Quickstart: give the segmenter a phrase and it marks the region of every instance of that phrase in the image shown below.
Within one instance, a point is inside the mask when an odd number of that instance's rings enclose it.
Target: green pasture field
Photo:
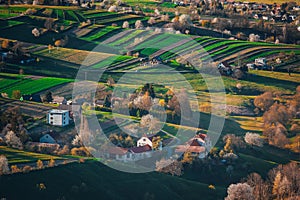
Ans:
[[[113,66],[114,66],[124,61],[126,61],[132,59],[132,57],[130,56],[126,56],[114,55],[116,56],[112,56],[107,58],[102,61],[91,66],[91,68],[98,69],[107,68]]]
[[[66,159],[66,158],[58,156],[44,154],[29,152],[21,150],[11,148],[4,146],[0,146],[0,155],[4,155],[7,157],[9,164],[13,165],[14,164],[32,163],[37,161],[38,160],[48,161],[51,159],[58,160],[62,160]]]
[[[11,98],[12,93],[14,90],[18,90],[23,94],[33,94],[50,88],[61,84],[67,83],[73,81],[70,79],[59,78],[43,77],[31,77],[15,75],[14,77],[10,76],[6,76],[6,74],[0,73],[0,92],[7,93]],[[6,84],[9,82],[11,84]]]
[[[101,37],[108,34],[113,31],[121,29],[119,28],[121,27],[107,26],[103,28],[99,31],[92,35],[90,35],[80,38],[88,41],[92,41],[100,39]]]
[[[19,175],[5,176],[0,179],[0,185],[3,190],[2,195],[10,199],[31,199],[36,198],[41,199],[45,197],[52,199],[59,199],[63,198],[70,199],[92,199],[96,197],[101,197],[107,199],[122,199],[125,195],[129,199],[139,198],[144,199],[150,196],[155,198],[170,199],[184,199],[182,198],[194,199],[198,198],[199,194],[209,200],[222,199],[226,192],[225,187],[217,187],[213,190],[208,188],[209,184],[201,183],[197,181],[193,181],[178,177],[175,177],[154,172],[143,174],[138,174],[126,173],[112,169],[96,161],[86,161],[84,164],[75,163],[48,169],[32,172],[28,174]],[[40,191],[36,184],[42,183],[46,186],[46,190]],[[31,191],[25,193],[15,192],[20,190]],[[82,192],[73,192],[78,188],[83,188],[85,189],[77,189]],[[163,187],[159,183],[162,183]]]
[[[8,20],[4,21],[0,20],[0,29],[3,29],[15,26],[22,24],[23,24],[23,22],[12,20]]]

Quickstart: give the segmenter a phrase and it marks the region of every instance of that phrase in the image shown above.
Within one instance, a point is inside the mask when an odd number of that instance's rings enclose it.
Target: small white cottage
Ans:
[[[151,139],[151,138],[144,136],[140,138],[137,142],[137,147],[138,147],[149,145],[152,149],[153,145]]]

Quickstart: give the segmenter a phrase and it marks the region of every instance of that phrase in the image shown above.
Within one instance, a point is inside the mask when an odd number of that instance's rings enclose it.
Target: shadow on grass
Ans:
[[[247,81],[256,82],[254,83],[262,84],[268,86],[273,86],[281,88],[284,90],[288,89],[292,91],[294,91],[298,84],[292,81],[286,80],[281,80],[274,78],[267,77],[259,75],[253,74],[249,74],[247,78]]]

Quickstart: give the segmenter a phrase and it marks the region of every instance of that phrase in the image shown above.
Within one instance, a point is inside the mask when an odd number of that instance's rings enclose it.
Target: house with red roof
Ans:
[[[204,158],[208,152],[209,148],[210,150],[211,143],[209,139],[206,134],[198,134],[183,145],[178,145],[175,149],[175,153],[182,154],[186,152],[190,152],[192,155],[200,158]]]

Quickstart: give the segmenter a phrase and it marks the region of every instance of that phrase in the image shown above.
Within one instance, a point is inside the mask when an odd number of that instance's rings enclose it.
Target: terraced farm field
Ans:
[[[90,31],[92,32],[88,34],[81,38],[82,39],[86,40],[87,41],[99,41],[104,40],[104,35],[106,39],[108,37],[113,33],[114,33],[118,32],[122,30],[120,27],[108,26],[105,27],[100,29],[101,30],[97,29],[94,31]]]
[[[15,26],[22,24],[23,24],[23,22],[12,20],[8,20],[4,21],[0,20],[0,29],[3,29]]]
[[[2,6],[1,4],[0,9],[0,19],[5,19],[11,17],[15,17],[19,15],[27,10],[27,8],[21,7],[10,7]]]
[[[73,81],[70,79],[57,78],[45,77],[23,76],[15,75],[10,75],[1,73],[0,76],[0,92],[3,93],[7,93],[9,97],[11,97],[14,90],[18,90],[23,94],[33,94],[53,87],[62,84],[67,83]]]
[[[44,49],[35,53],[35,55],[41,56],[45,56],[45,57],[72,63],[79,65],[83,64],[83,63],[88,66],[93,65],[109,57],[113,56],[113,54],[95,52],[91,52],[87,51],[72,49],[64,48],[60,48],[58,49],[54,49],[49,53],[48,49]],[[88,55],[88,59],[86,59],[87,57]]]

